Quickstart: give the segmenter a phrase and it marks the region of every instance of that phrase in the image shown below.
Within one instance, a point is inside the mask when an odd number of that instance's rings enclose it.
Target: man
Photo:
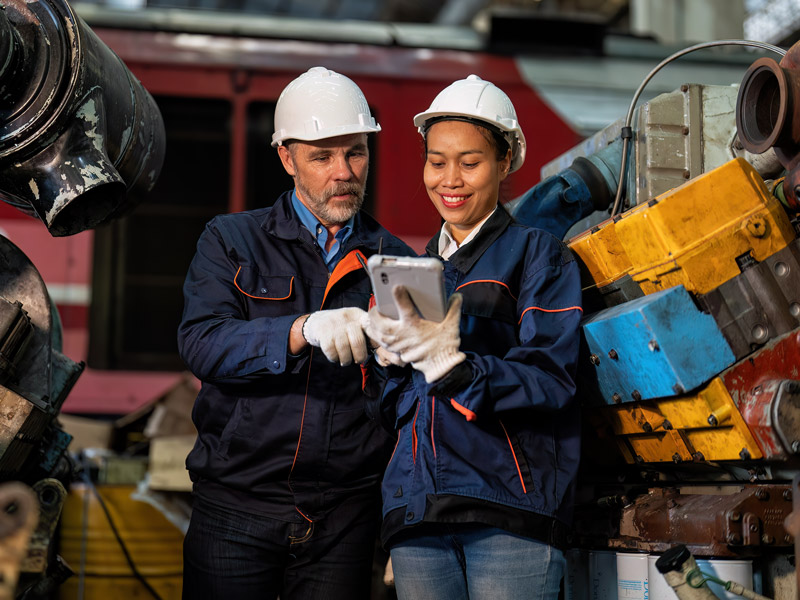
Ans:
[[[369,162],[367,135],[380,130],[360,89],[349,78],[317,66],[288,84],[276,105],[273,141],[285,169],[294,179],[295,189],[280,196],[272,208],[218,216],[209,223],[200,239],[184,285],[185,310],[178,334],[180,356],[203,383],[192,414],[199,436],[186,464],[194,483],[193,513],[184,546],[184,599],[356,599],[369,597],[372,557],[379,518],[379,481],[392,448],[387,437],[366,415],[360,365],[367,357],[367,344],[362,328],[372,291],[362,261],[376,252],[411,256],[413,251],[361,211]]]

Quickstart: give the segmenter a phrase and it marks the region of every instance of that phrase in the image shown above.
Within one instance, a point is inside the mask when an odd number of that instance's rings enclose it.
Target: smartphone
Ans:
[[[421,317],[427,320],[442,321],[446,312],[443,273],[443,265],[438,259],[427,257],[398,257],[378,254],[370,257],[367,264],[378,311],[389,318],[399,319],[399,314],[392,292],[393,288],[398,285],[405,286]]]

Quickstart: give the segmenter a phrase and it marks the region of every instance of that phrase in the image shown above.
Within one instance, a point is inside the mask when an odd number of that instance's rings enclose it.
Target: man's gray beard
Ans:
[[[312,195],[302,184],[298,179],[296,185],[302,196],[308,202],[310,211],[325,224],[343,225],[353,217],[363,205],[364,197],[364,190],[362,186],[356,183],[344,183],[331,190],[324,192],[322,197]],[[354,194],[350,200],[343,202],[337,202],[334,207],[329,202],[331,197],[346,194]]]

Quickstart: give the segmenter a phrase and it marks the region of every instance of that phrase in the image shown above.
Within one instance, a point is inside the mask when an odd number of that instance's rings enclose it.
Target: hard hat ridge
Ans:
[[[367,133],[380,131],[380,126],[372,116],[365,96],[357,85],[347,77],[323,67],[317,66],[310,69],[288,84],[281,94],[276,105],[274,120],[274,129],[271,145],[275,147],[290,139],[310,141],[357,133]]]

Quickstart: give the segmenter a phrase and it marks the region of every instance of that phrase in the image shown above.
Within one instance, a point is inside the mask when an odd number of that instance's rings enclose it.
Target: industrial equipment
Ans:
[[[795,349],[800,339],[800,267],[796,259],[800,184],[800,134],[796,123],[800,86],[800,45],[794,45],[779,61],[764,57],[751,64],[738,88],[688,83],[635,108],[635,97],[628,117],[594,136],[612,143],[580,145],[553,163],[572,165],[548,177],[510,205],[517,219],[563,238],[581,263],[584,279],[584,347],[579,370],[585,442],[566,598],[607,599],[614,592],[600,591],[598,562],[584,557],[616,552],[618,598],[654,599],[655,586],[666,573],[673,588],[684,561],[660,572],[641,559],[641,576],[627,575],[629,558],[656,557],[664,565],[674,561],[676,543],[699,559],[748,562],[753,573],[728,590],[758,587],[767,597],[793,600],[798,592],[795,572],[797,471],[800,466],[800,360]],[[708,590],[692,591],[683,572],[681,598],[718,597]],[[656,599],[673,598],[669,589]]]
[[[64,0],[4,0],[0,8],[0,43],[3,56],[0,74],[0,199],[41,220],[53,236],[67,236],[92,228],[125,214],[151,189],[159,175],[165,152],[164,126],[154,101],[117,56],[83,23]],[[0,483],[4,524],[0,536],[3,576],[2,598],[23,597],[44,597],[73,572],[55,553],[52,543],[69,482],[74,478],[74,467],[66,451],[71,438],[57,423],[58,412],[85,365],[63,356],[60,317],[37,270],[24,253],[5,237],[0,236],[0,410],[5,418],[0,426]]]

